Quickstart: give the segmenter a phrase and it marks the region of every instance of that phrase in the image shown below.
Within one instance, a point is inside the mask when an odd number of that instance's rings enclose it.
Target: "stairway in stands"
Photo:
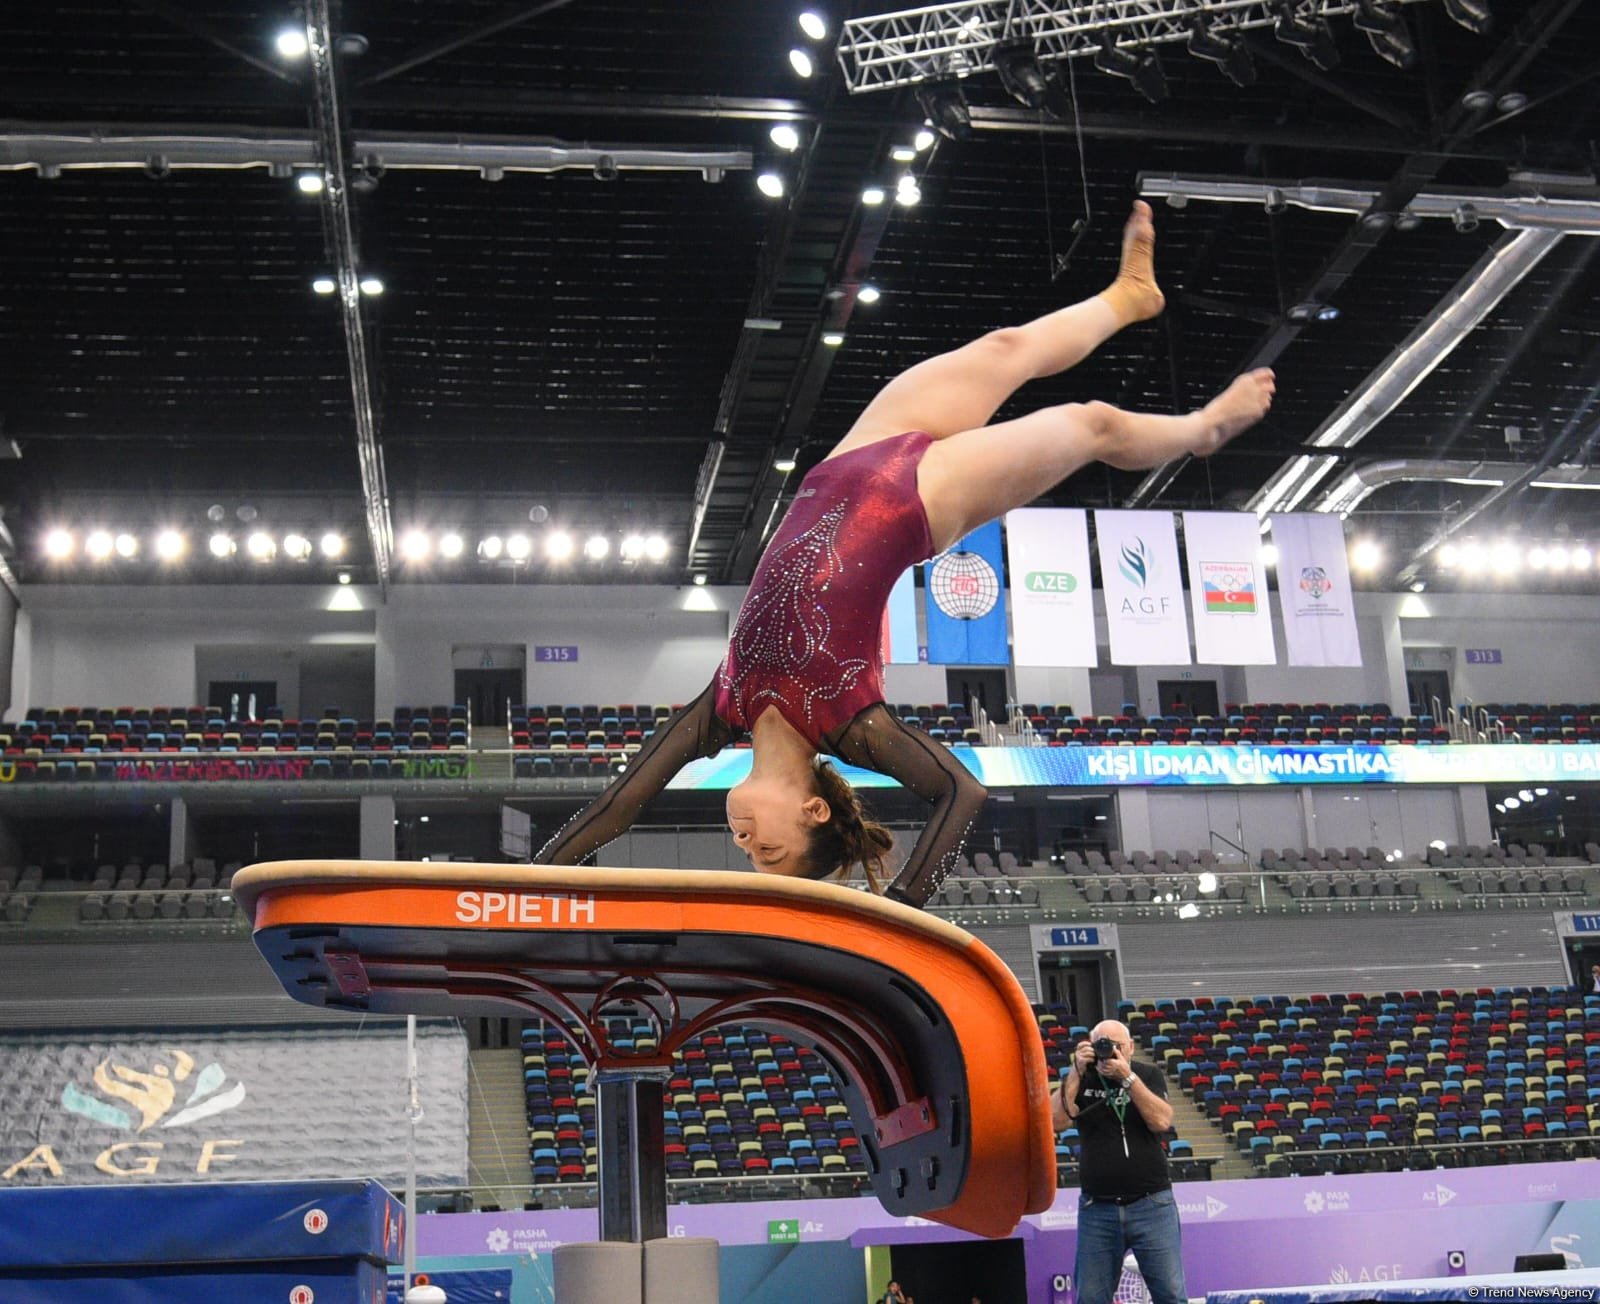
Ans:
[[[469,1083],[469,1168],[475,1208],[494,1205],[507,1210],[521,1207],[532,1181],[521,1051],[515,1048],[471,1049]]]
[[[512,758],[509,752],[511,744],[509,727],[502,725],[486,725],[474,724],[472,731],[474,778],[493,780],[510,780],[512,776]]]
[[[1251,1177],[1253,1172],[1250,1162],[1225,1140],[1219,1128],[1206,1117],[1202,1109],[1169,1078],[1168,1083],[1169,1099],[1174,1111],[1174,1127],[1179,1138],[1192,1144],[1194,1158],[1216,1160],[1211,1169],[1213,1180],[1222,1180]]]

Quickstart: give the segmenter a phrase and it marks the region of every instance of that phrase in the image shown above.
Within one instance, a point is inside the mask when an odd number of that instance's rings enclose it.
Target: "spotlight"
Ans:
[[[359,282],[359,288],[362,294],[371,297],[375,297],[384,294],[384,282],[376,276],[365,276]]]
[[[644,540],[644,552],[647,559],[653,562],[660,562],[665,560],[668,554],[669,546],[665,537],[659,534],[652,534]]]
[[[1511,811],[1521,808],[1522,803],[1520,799],[1514,796],[1509,796],[1504,799],[1504,806],[1506,810]]]
[[[289,533],[284,536],[282,547],[286,556],[297,562],[308,560],[313,549],[311,541],[306,537],[297,533]]]
[[[913,145],[898,145],[891,148],[890,157],[893,162],[904,164],[913,163],[917,156],[917,151]]]
[[[808,10],[801,13],[798,17],[798,23],[805,36],[812,40],[821,40],[827,35],[827,27],[825,19],[817,12]]]
[[[120,533],[115,538],[114,545],[117,555],[125,559],[130,559],[136,555],[139,549],[138,539],[130,533]]]
[[[1293,305],[1288,311],[1287,315],[1290,321],[1302,324],[1314,322],[1327,323],[1338,319],[1341,310],[1332,305],[1308,301]]]
[[[624,561],[637,561],[643,556],[645,549],[645,541],[643,537],[637,534],[626,536],[623,540],[621,546],[621,555]]]
[[[932,127],[940,134],[951,140],[961,140],[969,138],[972,132],[970,110],[962,91],[956,85],[924,86],[916,92],[919,104]]]
[[[861,200],[864,205],[873,207],[881,205],[887,196],[885,190],[879,186],[868,186],[862,192]]]
[[[796,469],[797,461],[793,456],[780,456],[774,460],[774,470],[782,474],[792,473]]]
[[[936,139],[935,132],[925,126],[917,132],[913,140],[913,147],[919,153],[924,152],[932,146]]]
[[[773,126],[768,134],[774,145],[787,152],[794,152],[800,144],[800,137],[798,131],[791,125],[787,123],[780,123]]]
[[[1534,798],[1534,794],[1531,789],[1523,788],[1517,793],[1517,797],[1525,804],[1533,802]]]
[[[1536,570],[1544,570],[1548,563],[1548,555],[1545,549],[1541,547],[1534,547],[1527,553],[1527,563],[1530,568]]]
[[[706,586],[708,579],[707,575],[703,573],[696,573],[693,578],[693,582],[696,587],[702,587]]]
[[[551,531],[545,538],[544,549],[546,557],[553,561],[565,561],[571,558],[575,551],[575,543],[571,535],[564,531]]]
[[[452,560],[460,557],[464,550],[464,540],[459,533],[451,531],[441,535],[438,546],[440,555]]]
[[[255,560],[259,562],[268,562],[275,556],[277,549],[276,543],[271,536],[263,531],[253,531],[246,540],[246,551]]]
[[[1101,42],[1094,55],[1094,65],[1102,72],[1128,80],[1151,104],[1161,104],[1167,97],[1167,87],[1157,56],[1150,50],[1138,53],[1118,47],[1112,34],[1107,32],[1102,35]]]
[[[1409,587],[1411,592],[1415,594],[1420,594],[1426,591],[1427,585],[1426,581],[1418,579],[1412,582]]]
[[[415,563],[425,561],[430,555],[432,549],[430,537],[424,531],[414,529],[405,533],[400,542],[400,553],[404,560]]]
[[[810,78],[815,73],[815,65],[811,54],[803,49],[795,48],[790,50],[788,56],[790,64],[795,73],[803,78]]]
[[[506,541],[505,548],[507,556],[514,562],[526,561],[531,554],[531,542],[526,535],[518,533],[510,536]]]
[[[213,533],[208,542],[208,549],[214,557],[220,559],[226,559],[232,557],[237,551],[236,541],[229,535],[225,533]]]
[[[1441,567],[1447,569],[1453,568],[1460,562],[1460,550],[1455,544],[1445,544],[1438,551],[1438,562]]]
[[[1395,217],[1394,224],[1395,229],[1402,232],[1411,232],[1417,230],[1422,224],[1422,219],[1418,214],[1408,209],[1401,212]]]
[[[1260,555],[1263,566],[1269,568],[1275,567],[1278,561],[1279,554],[1276,546],[1271,544],[1261,546]]]
[[[1277,215],[1287,211],[1288,203],[1281,190],[1276,187],[1269,187],[1265,194],[1263,202],[1264,211],[1269,215]]]
[[[1480,219],[1478,211],[1474,205],[1469,203],[1461,203],[1452,214],[1452,224],[1457,232],[1463,234],[1471,233],[1477,229],[1480,223]]]
[[[312,290],[319,295],[332,295],[338,286],[332,277],[325,276],[319,276],[312,281]]]
[[[1357,570],[1369,573],[1377,569],[1382,560],[1382,548],[1372,539],[1360,539],[1353,545],[1350,556],[1351,563]]]
[[[1529,97],[1524,93],[1517,91],[1510,91],[1500,96],[1495,105],[1498,112],[1509,115],[1522,112],[1528,105]]]
[[[342,536],[333,532],[325,532],[319,540],[319,549],[324,558],[335,559],[344,553],[345,542]]]
[[[762,194],[770,198],[781,198],[786,190],[782,176],[769,171],[759,174],[756,180],[757,187]]]
[[[821,343],[825,346],[833,348],[837,348],[844,343],[845,337],[842,333],[836,332],[825,332],[821,337]]]
[[[593,561],[603,560],[608,556],[610,549],[610,540],[604,535],[595,534],[589,537],[585,542],[584,549],[585,556]]]
[[[186,542],[182,533],[172,529],[165,529],[158,533],[153,547],[159,561],[170,562],[178,560],[185,550]]]
[[[351,584],[352,580],[351,574],[347,571],[340,571],[337,576],[337,583],[342,586],[347,586]]]
[[[872,304],[877,302],[881,296],[879,289],[873,285],[868,284],[860,287],[857,296],[859,302],[865,304]]]
[[[1460,551],[1460,562],[1463,570],[1469,573],[1476,574],[1481,572],[1487,560],[1487,552],[1481,544],[1473,542],[1463,546]]]
[[[310,195],[319,194],[324,190],[324,178],[320,172],[300,172],[296,179],[297,188],[303,193]]]
[[[96,530],[89,534],[85,543],[85,552],[92,560],[101,561],[108,559],[114,550],[114,541],[112,536],[109,532],[102,530]]]
[[[1003,87],[1010,96],[1025,108],[1038,109],[1044,106],[1051,92],[1050,83],[1040,64],[1036,51],[1030,41],[1016,41],[1002,44],[993,50],[992,59]]]
[[[916,179],[908,173],[902,176],[897,184],[896,193],[896,203],[908,207],[916,205],[922,197],[922,193]]]
[[[1461,106],[1473,112],[1487,112],[1495,103],[1495,95],[1486,89],[1474,88],[1464,93],[1461,98]]]
[[[490,535],[481,540],[478,546],[478,554],[484,559],[490,561],[498,561],[504,550],[504,542],[498,535]]]
[[[1293,0],[1274,0],[1274,8],[1277,14],[1273,33],[1279,41],[1295,48],[1316,66],[1325,72],[1339,66],[1340,58],[1332,31],[1326,20],[1320,17],[1306,18],[1298,14]]]
[[[1571,566],[1577,570],[1587,570],[1593,565],[1593,554],[1588,547],[1581,546],[1573,549],[1570,556]]]
[[[1558,544],[1548,548],[1547,557],[1549,568],[1553,571],[1565,571],[1570,564],[1570,555],[1566,547]]]
[[[1508,542],[1499,542],[1492,546],[1489,553],[1489,563],[1492,570],[1499,575],[1512,575],[1521,567],[1521,551],[1515,544]]]
[[[305,31],[293,28],[286,28],[277,35],[275,42],[276,49],[281,56],[288,59],[298,59],[306,56],[309,46]]]
[[[620,173],[614,157],[608,154],[602,154],[596,160],[592,168],[594,180],[605,182],[612,182],[617,180]]]
[[[1188,53],[1215,64],[1231,82],[1240,87],[1253,85],[1258,77],[1250,52],[1240,39],[1222,36],[1210,28],[1200,19],[1195,18],[1187,44]]]
[[[74,548],[74,540],[72,534],[65,529],[57,528],[51,530],[46,534],[43,545],[46,556],[52,560],[64,560],[70,557]]]
[[[1492,25],[1492,13],[1487,0],[1444,0],[1445,9],[1449,17],[1459,25],[1476,34],[1482,35],[1488,32]]]
[[[1417,54],[1405,22],[1398,13],[1380,0],[1356,0],[1356,10],[1353,21],[1357,29],[1366,33],[1375,52],[1383,59],[1399,69],[1408,70],[1415,65]]]

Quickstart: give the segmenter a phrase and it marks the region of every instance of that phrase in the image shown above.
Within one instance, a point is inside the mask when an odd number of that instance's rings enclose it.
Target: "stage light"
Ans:
[[[384,282],[376,276],[365,276],[359,282],[359,289],[362,294],[371,297],[375,297],[383,294],[385,289]]]
[[[1041,66],[1034,46],[1029,41],[1014,41],[995,47],[992,56],[992,61],[998,73],[1002,86],[1010,96],[1025,108],[1038,109],[1045,105],[1051,90],[1049,81]]]
[[[281,56],[288,59],[297,59],[305,57],[309,49],[307,37],[303,29],[287,28],[279,32],[275,40],[275,47]]]
[[[832,348],[836,348],[841,346],[845,340],[844,334],[839,332],[825,332],[821,337],[821,343],[826,346]]]
[[[1586,570],[1590,568],[1593,562],[1593,554],[1588,547],[1581,546],[1572,550],[1570,557],[1572,568],[1579,570]]]
[[[1459,25],[1476,34],[1482,35],[1488,32],[1492,25],[1492,13],[1487,0],[1444,0],[1445,9],[1449,17]]]
[[[432,551],[431,541],[424,531],[415,529],[406,532],[402,537],[400,543],[400,554],[404,560],[415,563],[425,561]]]
[[[645,542],[642,536],[636,534],[627,536],[623,539],[620,551],[624,561],[637,561],[643,556],[645,548]]]
[[[1437,553],[1438,563],[1442,568],[1449,569],[1456,567],[1461,559],[1460,550],[1456,545],[1447,543],[1440,548]]]
[[[332,295],[338,287],[333,278],[325,276],[319,276],[312,281],[312,290],[319,295]]]
[[[277,547],[275,540],[268,534],[263,531],[255,531],[250,534],[246,541],[246,548],[248,555],[258,562],[268,562],[276,555]]]
[[[183,555],[186,545],[184,535],[175,529],[166,529],[159,532],[155,539],[154,550],[158,559],[165,562],[175,561]]]
[[[460,557],[464,550],[464,540],[459,533],[453,531],[443,534],[440,538],[438,546],[440,555],[448,559],[455,559]]]
[[[951,140],[968,139],[972,134],[970,110],[961,88],[951,85],[921,87],[916,93],[920,107],[934,130]]]
[[[1277,547],[1271,544],[1261,546],[1260,555],[1263,566],[1267,568],[1274,568],[1278,562],[1279,554]]]
[[[337,576],[337,583],[342,586],[347,586],[351,584],[352,578],[349,572],[345,571],[340,571]]]
[[[1491,569],[1498,575],[1510,575],[1515,573],[1521,568],[1521,550],[1513,543],[1503,541],[1494,544],[1490,550],[1489,561]]]
[[[1546,568],[1548,563],[1548,552],[1542,547],[1535,547],[1530,549],[1527,555],[1527,563],[1530,568],[1536,570],[1542,570]]]
[[[1119,47],[1110,32],[1102,34],[1101,42],[1093,57],[1096,68],[1105,73],[1128,80],[1143,97],[1153,104],[1159,104],[1166,100],[1168,94],[1164,76],[1157,56],[1150,50],[1138,53]]]
[[[868,284],[860,287],[857,296],[859,302],[865,304],[874,304],[881,298],[881,293],[876,286]]]
[[[1549,568],[1553,571],[1564,571],[1570,566],[1570,554],[1567,548],[1561,545],[1553,545],[1547,551],[1547,560]]]
[[[284,536],[282,548],[286,556],[297,562],[308,560],[314,547],[308,537],[296,533],[289,533]]]
[[[788,56],[790,64],[796,74],[803,78],[809,78],[814,74],[815,65],[810,53],[803,49],[795,48],[790,50]]]
[[[1451,218],[1452,224],[1457,233],[1466,234],[1476,231],[1480,223],[1480,217],[1476,206],[1470,203],[1462,203],[1453,211]]]
[[[1547,796],[1550,791],[1548,787],[1534,787],[1533,792],[1534,796],[1540,798]]]
[[[319,549],[323,557],[333,559],[342,555],[345,549],[345,541],[341,535],[333,532],[324,532],[319,541]]]
[[[532,548],[531,542],[527,536],[519,532],[508,537],[505,544],[506,555],[514,562],[526,561],[531,554]]]
[[[881,186],[867,186],[862,192],[862,203],[867,206],[880,206],[885,200],[887,194]]]
[[[1417,53],[1404,20],[1381,0],[1356,0],[1356,10],[1353,20],[1357,29],[1366,33],[1374,50],[1382,59],[1403,70],[1408,70],[1415,65]]]
[[[919,153],[923,152],[932,147],[936,139],[936,133],[928,127],[924,127],[917,132],[913,139],[913,147]]]
[[[706,586],[708,579],[707,575],[703,573],[696,573],[693,578],[693,582],[696,587],[702,587]]]
[[[774,470],[781,474],[790,474],[796,469],[797,462],[793,456],[780,456],[774,460]]]
[[[120,533],[115,536],[114,548],[117,555],[125,559],[130,559],[137,554],[139,547],[138,539],[130,533]]]
[[[1359,571],[1369,573],[1377,569],[1383,558],[1382,547],[1373,539],[1360,539],[1355,542],[1351,550],[1350,557],[1351,564]]]
[[[43,544],[45,555],[52,560],[64,560],[70,557],[74,549],[75,544],[73,536],[68,530],[57,528],[47,532]]]
[[[1339,66],[1340,58],[1332,31],[1326,20],[1320,17],[1304,18],[1297,13],[1294,0],[1273,0],[1277,16],[1274,26],[1274,34],[1279,41],[1295,48],[1316,66],[1325,72]]]
[[[592,561],[603,561],[610,553],[610,542],[606,535],[595,534],[589,537],[586,541],[584,547],[585,556]]]
[[[301,192],[309,195],[320,194],[325,188],[324,178],[321,173],[309,171],[297,174],[296,185]]]
[[[653,562],[660,562],[665,560],[669,551],[669,546],[665,537],[659,534],[652,534],[644,540],[644,552],[647,559]]]
[[[896,193],[896,202],[902,206],[910,207],[916,205],[922,197],[922,192],[914,177],[906,173],[897,184]]]
[[[913,145],[898,145],[891,148],[890,157],[893,162],[904,164],[914,162],[917,156],[917,151]]]
[[[757,187],[762,194],[770,198],[781,198],[785,191],[783,178],[776,173],[768,171],[760,174],[756,179]]]
[[[1487,553],[1483,545],[1473,542],[1463,545],[1460,551],[1459,558],[1462,569],[1467,572],[1473,574],[1481,573],[1487,559]]]
[[[800,137],[798,131],[791,125],[787,123],[780,123],[775,125],[770,129],[769,136],[774,145],[787,152],[791,152],[797,149],[800,143]]]
[[[1510,811],[1520,809],[1522,802],[1517,797],[1511,796],[1505,798],[1503,804],[1505,810]]]
[[[1240,39],[1222,36],[1207,26],[1198,16],[1192,24],[1186,48],[1191,55],[1215,64],[1231,82],[1241,87],[1253,85],[1258,77],[1250,52]]]
[[[89,534],[85,543],[85,552],[92,560],[101,561],[108,559],[114,550],[114,541],[112,536],[109,532],[102,530],[96,530]]]
[[[484,559],[490,561],[498,561],[504,550],[504,542],[498,535],[490,535],[481,540],[478,546],[478,554]]]
[[[1532,803],[1534,799],[1534,794],[1531,789],[1525,788],[1520,790],[1517,794],[1518,799],[1525,804]]]
[[[225,533],[215,533],[209,538],[208,545],[209,550],[213,556],[219,559],[226,559],[232,557],[237,551],[236,541],[229,535]]]
[[[546,557],[553,561],[566,561],[574,555],[576,546],[571,534],[558,530],[549,533],[545,538],[544,549]]]
[[[827,26],[826,21],[818,12],[808,10],[801,13],[798,17],[798,23],[805,36],[812,40],[821,40],[827,35]]]

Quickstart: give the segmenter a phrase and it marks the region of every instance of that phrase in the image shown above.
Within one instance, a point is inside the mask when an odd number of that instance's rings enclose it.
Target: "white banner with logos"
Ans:
[[[1278,550],[1277,566],[1289,664],[1295,666],[1358,666],[1362,665],[1347,558],[1343,521],[1334,514],[1275,514],[1271,518],[1272,539]]]
[[[1109,631],[1112,663],[1128,665],[1176,665],[1192,663],[1173,515],[1165,511],[1095,511],[1095,525]]]
[[[1086,511],[1079,509],[1024,509],[1011,511],[1005,516],[1008,566],[1011,586],[1013,659],[1017,666],[1062,667],[1095,667],[1098,663]]]
[[[1258,520],[1253,513],[1185,512],[1183,518],[1196,656],[1199,663],[1233,665],[1271,665],[1277,663]]]

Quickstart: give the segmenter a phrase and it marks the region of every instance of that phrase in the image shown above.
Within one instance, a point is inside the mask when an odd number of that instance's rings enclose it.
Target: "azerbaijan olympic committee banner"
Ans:
[[[1173,515],[1165,511],[1095,511],[1095,525],[1113,663],[1128,665],[1186,665],[1192,663]]]
[[[1362,664],[1355,618],[1342,518],[1332,514],[1299,513],[1271,515],[1272,539],[1279,552],[1277,567],[1289,665],[1294,666],[1358,666]]]
[[[1011,511],[1005,518],[1007,553],[1011,586],[1013,660],[1018,666],[1093,667],[1098,665],[1086,511],[1079,509],[1025,509]]]
[[[928,658],[929,663],[972,665],[1005,665],[1009,660],[1005,606],[1003,599],[1001,532],[998,520],[974,530],[926,565],[926,611]]]
[[[1197,662],[1208,664],[1241,665],[1271,665],[1277,663],[1258,520],[1252,513],[1184,512],[1183,517]]]

